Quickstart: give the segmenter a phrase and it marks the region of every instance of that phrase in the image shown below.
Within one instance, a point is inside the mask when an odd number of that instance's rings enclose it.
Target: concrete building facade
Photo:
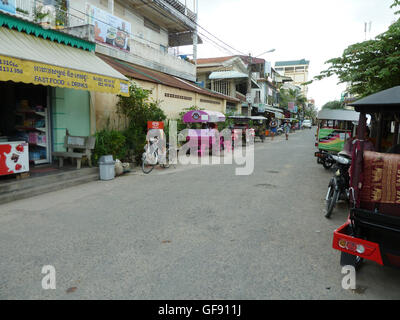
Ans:
[[[310,61],[303,59],[299,60],[283,61],[277,61],[275,64],[275,70],[284,76],[292,78],[293,80],[292,84],[301,88],[301,92],[306,98],[308,94],[308,86],[302,84],[308,81],[309,67]]]

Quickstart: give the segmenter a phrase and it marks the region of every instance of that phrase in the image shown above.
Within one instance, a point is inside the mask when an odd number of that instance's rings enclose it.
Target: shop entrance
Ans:
[[[49,88],[44,86],[12,82],[10,81],[4,82],[0,81],[0,144],[18,142],[24,142],[28,143],[29,149],[29,166],[51,163],[51,134],[49,117],[50,113],[50,107]]]

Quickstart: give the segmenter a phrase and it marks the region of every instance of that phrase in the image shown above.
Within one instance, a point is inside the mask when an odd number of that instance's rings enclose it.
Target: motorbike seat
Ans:
[[[352,156],[345,151],[341,151],[337,154],[340,156],[344,157],[348,159],[352,159]]]

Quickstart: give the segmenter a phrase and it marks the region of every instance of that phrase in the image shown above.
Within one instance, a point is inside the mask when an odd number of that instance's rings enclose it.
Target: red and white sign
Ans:
[[[0,143],[0,175],[8,175],[17,173],[28,172],[29,170],[29,156],[28,143],[24,142],[7,142],[3,143]]]
[[[152,129],[164,129],[164,122],[154,121],[148,121],[148,122],[147,126],[149,130]]]

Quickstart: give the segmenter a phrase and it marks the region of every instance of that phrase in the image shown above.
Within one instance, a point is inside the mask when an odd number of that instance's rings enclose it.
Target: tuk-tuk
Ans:
[[[255,132],[254,128],[252,128],[250,120],[251,116],[229,116],[228,118],[232,120],[233,124],[231,128],[232,130],[232,138],[233,146],[238,139],[241,139],[243,144],[246,144],[250,142],[251,138],[255,138]]]
[[[210,153],[214,146],[216,146],[222,150],[231,142],[229,141],[224,141],[223,137],[220,138],[216,123],[225,121],[225,115],[217,111],[203,110],[191,110],[183,115],[183,122],[192,127],[188,131],[187,139],[189,146],[193,148],[198,147],[198,155],[202,156]]]
[[[319,111],[317,118],[317,129],[315,146],[318,148],[318,152],[315,152],[315,157],[317,157],[317,163],[322,164],[327,169],[331,168],[334,163],[329,156],[329,154],[336,154],[342,151],[345,143],[349,139],[355,136],[359,115],[357,111],[342,109],[338,110],[334,109],[326,109]]]
[[[255,137],[256,137],[260,138],[261,142],[265,142],[267,123],[268,119],[266,117],[260,116],[251,116],[250,119],[252,121],[255,132],[254,131]]]
[[[400,138],[399,134],[400,112],[400,85],[377,93],[352,103],[356,111],[360,112],[358,133],[352,148],[352,163],[350,171],[350,194],[351,208],[347,222],[334,232],[333,243],[333,248],[341,251],[341,264],[358,267],[364,259],[370,260],[382,265],[400,267]],[[373,142],[366,137],[367,127],[366,121],[368,113],[371,117]],[[376,151],[370,151],[372,147]]]

